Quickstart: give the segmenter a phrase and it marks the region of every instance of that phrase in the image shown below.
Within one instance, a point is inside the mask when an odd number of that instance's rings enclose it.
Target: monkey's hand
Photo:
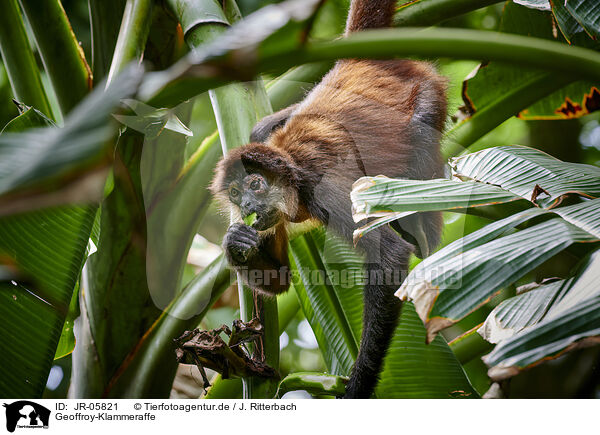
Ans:
[[[252,256],[258,252],[259,239],[259,235],[257,230],[247,225],[240,223],[233,223],[228,229],[223,241],[223,248],[230,263],[234,266],[240,266],[246,264]]]

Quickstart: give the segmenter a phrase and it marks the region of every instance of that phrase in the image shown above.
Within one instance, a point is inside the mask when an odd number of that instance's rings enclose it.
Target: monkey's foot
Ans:
[[[248,353],[243,343],[255,341],[261,337],[264,329],[256,317],[249,322],[243,322],[239,320],[234,321],[231,329],[224,325],[219,328],[207,331],[196,329],[184,332],[180,337],[175,339],[177,361],[180,363],[197,365],[203,378],[205,388],[210,386],[204,368],[209,368],[220,373],[224,379],[232,377],[247,377],[251,376],[266,377],[278,377],[277,371]],[[227,344],[221,336],[222,332],[229,338]]]

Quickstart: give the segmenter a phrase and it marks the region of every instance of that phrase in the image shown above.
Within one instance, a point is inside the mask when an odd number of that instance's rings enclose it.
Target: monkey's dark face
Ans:
[[[253,143],[232,150],[219,163],[210,189],[225,211],[230,211],[232,220],[237,223],[252,213],[256,213],[256,220],[252,226],[259,231],[273,231],[278,224],[290,221],[299,223],[299,192],[297,186],[298,179],[293,161],[286,153],[274,147]]]
[[[281,220],[282,216],[280,210],[283,199],[279,189],[276,183],[270,183],[268,179],[259,173],[242,173],[229,183],[228,188],[229,200],[238,207],[242,218],[256,212],[256,222],[251,226],[260,231],[266,230],[274,226]]]

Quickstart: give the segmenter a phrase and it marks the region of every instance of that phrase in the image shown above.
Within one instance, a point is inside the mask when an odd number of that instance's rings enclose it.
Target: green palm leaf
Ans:
[[[13,284],[3,282],[0,294],[0,327],[5,332],[0,340],[0,362],[7,374],[0,381],[0,395],[4,397],[37,397],[41,395],[56,351],[75,286],[83,263],[96,210],[96,206],[76,206],[70,205],[5,216],[0,221],[0,251],[22,272],[26,281],[15,280]],[[9,213],[17,198],[27,198],[28,209],[44,207],[43,197],[50,185],[63,185],[65,178],[73,176],[106,159],[107,140],[116,133],[116,126],[107,123],[109,115],[121,98],[134,91],[139,78],[139,71],[129,70],[105,91],[99,90],[87,97],[67,120],[63,128],[49,127],[20,133],[0,134],[0,191],[3,195],[0,203],[6,204],[2,212]],[[59,202],[70,202],[73,197],[66,196]],[[29,195],[33,190],[36,201]]]
[[[544,207],[551,207],[557,205],[558,200],[566,194],[573,193],[594,198],[600,196],[600,168],[591,165],[563,162],[543,152],[530,147],[518,146],[501,146],[487,149],[474,153],[451,159],[450,163],[455,176],[461,179],[472,180],[495,185]]]
[[[598,284],[600,265],[600,251],[595,251],[584,263],[576,277],[543,287],[537,290],[553,298],[545,309],[545,313],[541,320],[530,319],[522,330],[500,341],[494,350],[483,358],[485,363],[491,367],[488,373],[491,378],[498,380],[507,378],[544,360],[554,358],[568,351],[600,343],[600,288]],[[511,299],[489,315],[496,318],[505,311],[513,311]],[[531,314],[530,308],[526,313]]]
[[[300,278],[294,284],[303,310],[313,330],[330,373],[348,376],[358,350],[363,305],[361,280],[362,272],[362,261],[351,248],[337,238],[319,229],[291,241],[291,255]],[[439,337],[430,345],[425,344],[425,330],[412,305],[408,302],[403,308],[401,319],[385,359],[381,379],[375,394],[381,398],[411,398],[422,397],[437,398],[460,397],[474,397],[478,394],[473,390],[464,372],[443,338]],[[315,272],[322,272],[331,282],[315,283]],[[349,280],[339,279],[345,267]]]
[[[512,283],[573,243],[598,241],[600,234],[600,201],[584,199],[600,194],[600,170],[594,166],[562,162],[536,149],[520,146],[506,146],[493,148],[451,159],[454,176],[463,182],[444,180],[396,180],[383,177],[366,177],[356,182],[352,194],[354,216],[356,220],[373,216],[380,218],[357,230],[358,235],[411,212],[465,208],[523,198],[534,204],[555,208],[548,209],[533,207],[491,224],[445,247],[416,266],[397,293],[400,298],[414,300],[418,314],[427,326],[429,341],[439,331],[456,322],[485,303],[505,286]],[[564,207],[555,207],[567,194],[581,199],[579,203]],[[534,218],[539,218],[530,228],[515,232],[515,228]],[[469,192],[473,192],[473,200],[469,202]],[[561,217],[551,218],[553,213]]]

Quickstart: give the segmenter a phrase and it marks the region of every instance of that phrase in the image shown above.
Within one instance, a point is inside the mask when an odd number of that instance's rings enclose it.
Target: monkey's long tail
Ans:
[[[346,26],[345,36],[352,32],[366,29],[381,28],[391,26],[392,21],[396,6],[396,0],[352,0]]]

